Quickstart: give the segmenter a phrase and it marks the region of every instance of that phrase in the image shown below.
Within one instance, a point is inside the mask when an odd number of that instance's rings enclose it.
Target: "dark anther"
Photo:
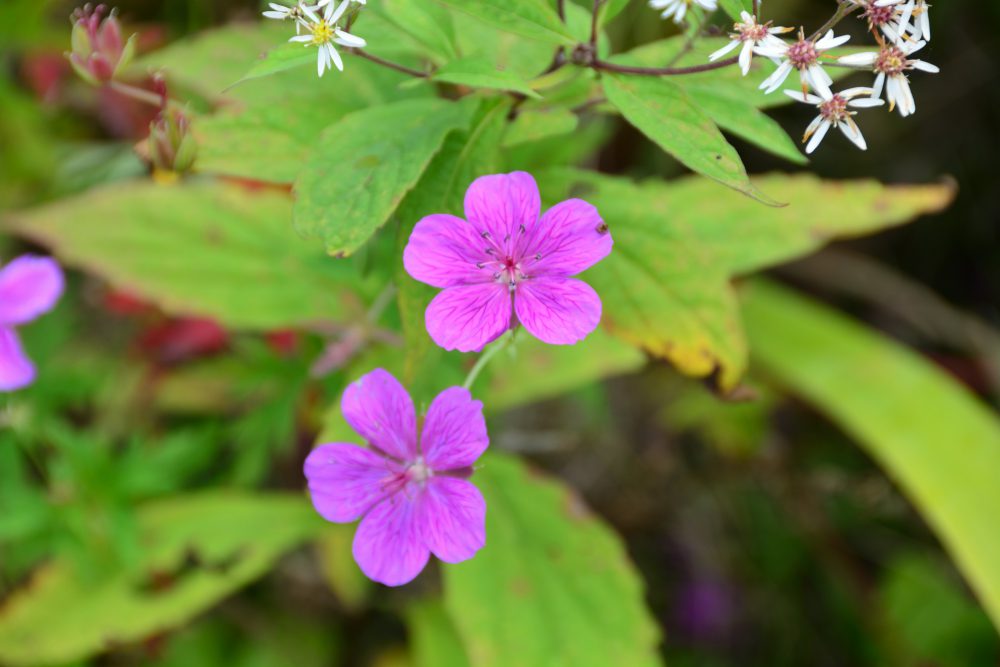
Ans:
[[[481,232],[481,234],[482,238],[487,239],[489,239],[491,236],[489,232],[487,231],[483,231],[485,232]]]
[[[539,253],[535,255],[535,259],[536,261],[540,261],[542,259],[542,255]]]
[[[485,265],[485,264],[481,262],[477,262],[476,264],[476,268],[479,269],[483,269]]]
[[[495,249],[493,248],[489,248],[489,247],[485,249],[485,252],[490,255],[496,254],[495,253]]]
[[[609,229],[608,225],[603,221],[597,226],[596,231],[600,234],[604,234],[608,233]]]
[[[509,234],[504,236],[504,243],[508,243],[510,240],[510,236]]]
[[[526,233],[526,228],[522,223],[519,227],[519,232],[522,234]]]
[[[494,280],[498,280],[501,276],[501,272],[497,272],[493,274],[493,278]]]

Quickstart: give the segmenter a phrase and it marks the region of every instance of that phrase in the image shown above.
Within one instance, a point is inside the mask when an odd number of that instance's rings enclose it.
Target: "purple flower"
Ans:
[[[550,344],[574,344],[592,333],[601,319],[601,301],[595,291],[582,281],[571,278],[609,255],[613,244],[608,229],[593,206],[579,199],[566,200],[541,215],[540,195],[534,178],[523,171],[509,174],[485,176],[474,181],[466,193],[464,207],[467,221],[451,215],[439,214],[427,216],[416,225],[404,253],[404,267],[414,279],[442,289],[426,309],[426,325],[431,338],[445,350],[478,351],[508,330],[518,319],[532,335]]]
[[[28,323],[54,307],[62,293],[64,285],[63,274],[57,263],[52,259],[29,255],[24,255],[12,261],[0,270],[0,391],[15,391],[32,383],[35,377],[35,367],[24,353],[14,327]]]
[[[466,388],[452,387],[439,394],[428,409],[419,438],[414,404],[403,386],[387,371],[377,368],[348,387],[342,399],[342,412],[347,422],[369,443],[369,448],[343,443],[323,444],[310,454],[304,465],[314,508],[329,521],[341,523],[362,519],[353,542],[354,558],[367,577],[392,587],[408,583],[422,571],[432,553],[444,562],[455,563],[470,559],[485,543],[485,502],[479,490],[467,479],[472,473],[472,466],[489,444],[481,402],[473,400]]]

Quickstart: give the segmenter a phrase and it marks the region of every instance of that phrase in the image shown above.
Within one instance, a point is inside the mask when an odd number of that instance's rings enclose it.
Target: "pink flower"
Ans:
[[[485,176],[474,181],[466,193],[464,207],[467,221],[451,215],[435,214],[423,218],[414,229],[404,253],[404,267],[414,279],[443,289],[428,306],[425,317],[428,333],[436,343],[447,350],[478,351],[512,327],[517,320],[534,336],[549,344],[574,344],[592,333],[601,319],[601,301],[595,291],[582,281],[571,278],[609,255],[614,241],[594,206],[578,199],[565,200],[542,215],[539,191],[533,176],[522,171],[509,174]]]
[[[392,587],[408,583],[423,570],[432,553],[444,562],[455,563],[470,559],[485,543],[485,502],[479,490],[467,479],[472,473],[472,466],[489,445],[481,402],[473,400],[466,388],[450,387],[436,397],[429,408],[418,440],[416,412],[409,394],[390,373],[377,368],[348,387],[342,399],[342,413],[349,424],[370,444],[368,448],[343,443],[323,444],[309,455],[304,467],[314,508],[327,520],[342,523],[362,518],[353,543],[354,558],[367,577]]]
[[[0,270],[0,391],[14,391],[28,386],[35,379],[35,368],[24,352],[14,328],[27,323],[53,308],[60,297],[64,287],[63,274],[57,263],[52,259],[29,255],[24,255],[12,261]]]

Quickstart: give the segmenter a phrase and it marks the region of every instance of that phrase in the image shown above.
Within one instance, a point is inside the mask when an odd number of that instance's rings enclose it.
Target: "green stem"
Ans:
[[[471,387],[482,371],[498,353],[510,346],[515,341],[515,330],[510,330],[486,349],[469,372],[462,386],[464,389],[471,389]]]
[[[143,103],[158,107],[162,106],[163,98],[159,95],[141,88],[117,81],[110,81],[109,86],[115,91]]]

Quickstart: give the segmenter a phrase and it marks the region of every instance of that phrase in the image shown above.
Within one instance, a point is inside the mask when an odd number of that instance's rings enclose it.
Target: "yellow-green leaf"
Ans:
[[[68,560],[54,560],[36,572],[30,584],[9,598],[0,611],[0,659],[4,664],[29,666],[67,662],[84,658],[124,643],[136,642],[152,635],[177,627],[268,571],[282,554],[304,542],[324,526],[301,495],[214,493],[158,501],[140,509],[137,517],[143,549],[141,566],[135,571],[118,570],[98,580],[82,579]]]
[[[617,536],[605,524],[591,514],[579,497],[561,483],[531,472],[513,457],[492,453],[472,479],[481,489],[487,502],[487,544],[473,559],[459,564],[444,566],[445,605],[469,655],[470,663],[479,667],[607,667],[611,665],[650,667],[658,664],[659,627],[645,607],[642,583]]]
[[[782,208],[763,207],[748,198],[719,189],[705,179],[687,178],[670,183],[650,182],[639,185],[628,180],[572,170],[554,170],[539,177],[543,195],[553,202],[573,194],[594,203],[609,226],[616,244],[611,255],[583,276],[600,293],[604,306],[603,325],[613,334],[675,364],[682,372],[699,377],[712,376],[723,391],[734,389],[746,367],[747,349],[730,283],[732,278],[809,253],[835,238],[861,235],[906,222],[923,213],[938,211],[950,202],[954,188],[944,185],[886,187],[870,181],[824,182],[812,176],[770,176],[756,181],[764,190],[778,194],[790,204]]]
[[[1000,465],[1000,422],[996,414],[956,381],[917,354],[820,305],[770,283],[755,282],[741,294],[755,365],[810,402],[858,440],[898,483],[934,529],[979,598],[996,627],[1000,629],[1000,536],[996,523],[1000,512],[1000,485],[996,484]]]

